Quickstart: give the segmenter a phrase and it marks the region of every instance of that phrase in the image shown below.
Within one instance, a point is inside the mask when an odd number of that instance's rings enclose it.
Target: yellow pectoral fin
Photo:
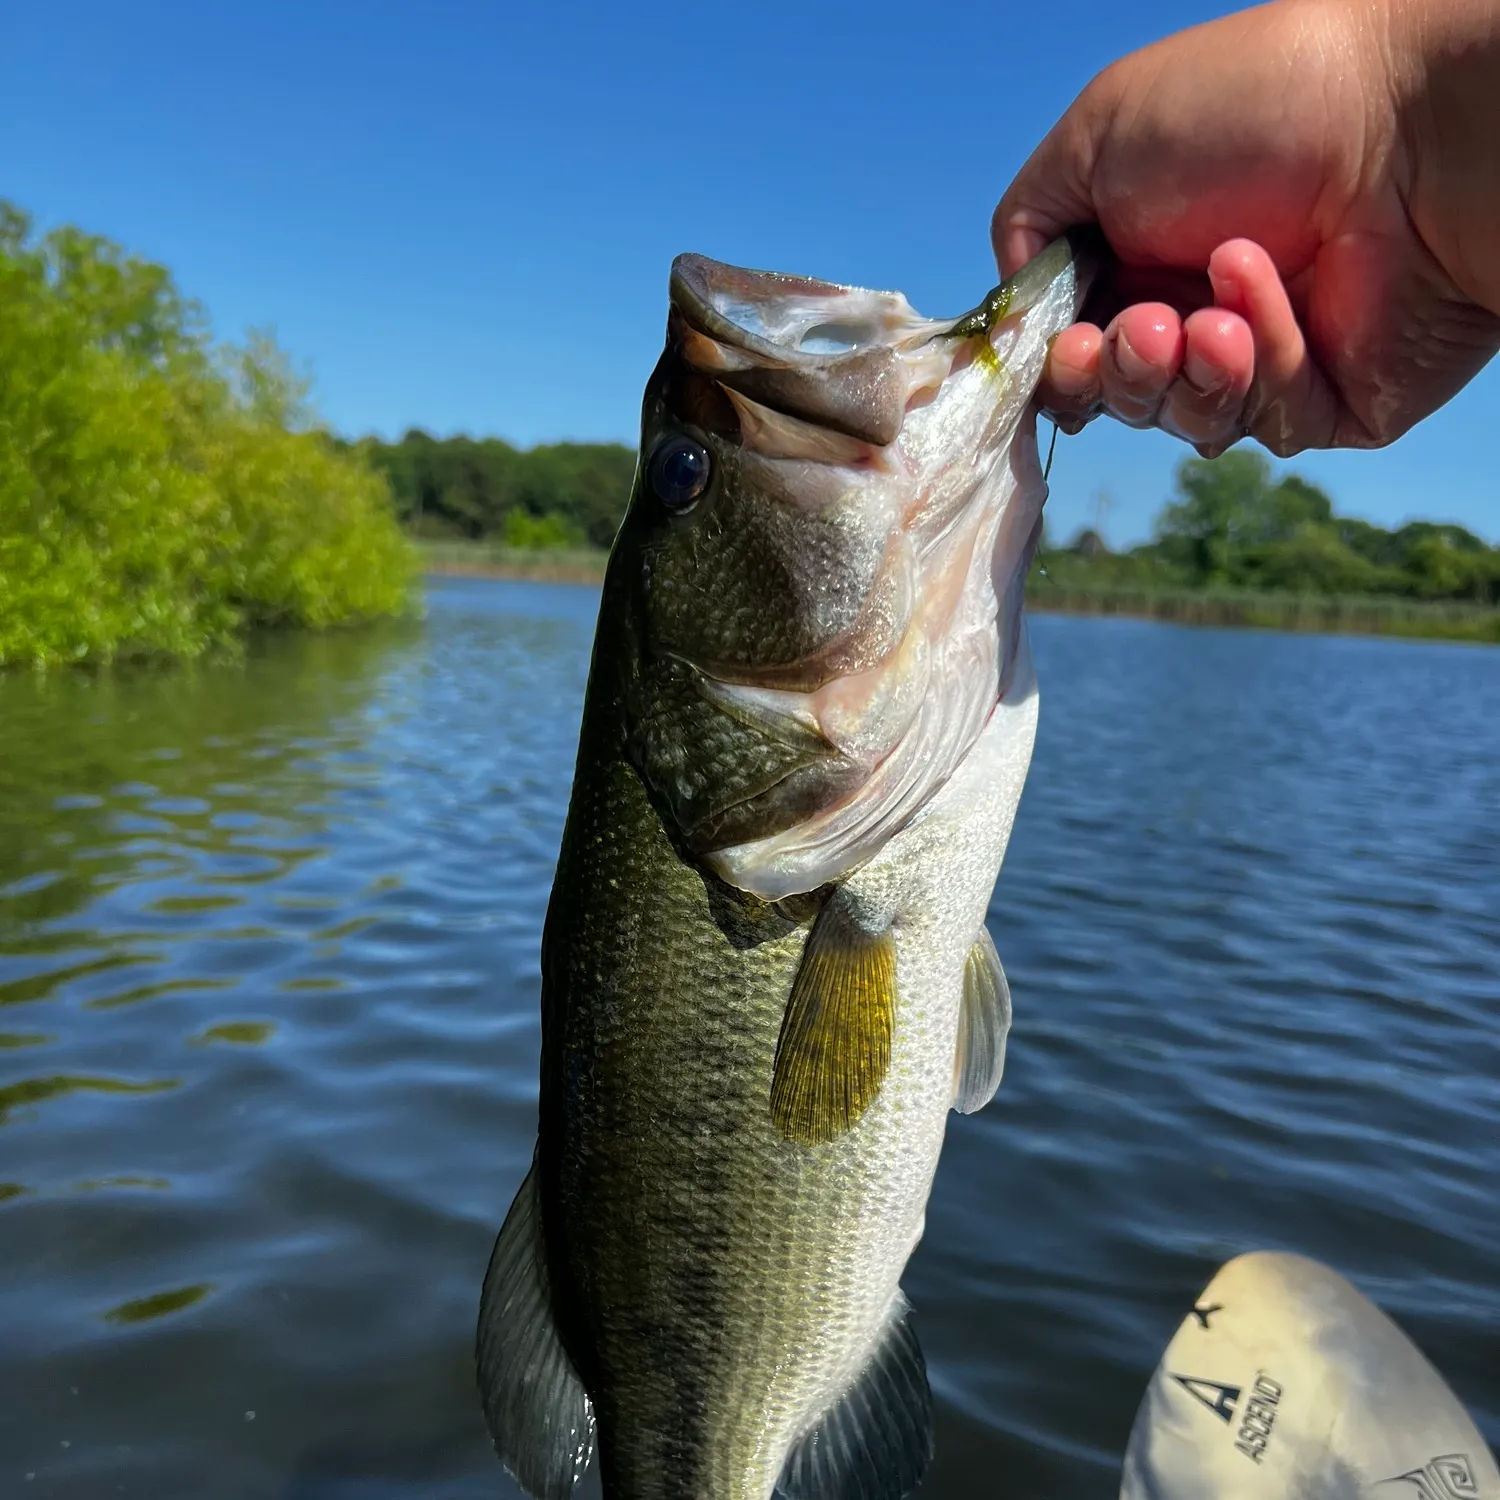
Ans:
[[[889,1068],[894,1015],[896,963],[895,940],[889,926],[872,933],[853,921],[836,894],[820,914],[809,937],[788,1002],[777,1047],[770,1097],[773,1122],[785,1137],[805,1145],[828,1142],[847,1132],[864,1114],[877,1095]]]

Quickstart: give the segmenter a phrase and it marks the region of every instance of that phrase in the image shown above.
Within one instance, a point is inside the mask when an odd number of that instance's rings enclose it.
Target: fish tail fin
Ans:
[[[898,1291],[883,1338],[859,1378],[813,1430],[802,1438],[786,1460],[776,1494],[786,1500],[902,1500],[918,1488],[932,1455],[932,1401],[923,1354],[910,1321],[910,1307]]]
[[[543,1239],[535,1164],[517,1194],[496,1241],[482,1288],[476,1340],[477,1375],[487,1425],[499,1458],[532,1500],[567,1500],[593,1455],[594,1421],[591,1402],[562,1343],[553,1312]]]

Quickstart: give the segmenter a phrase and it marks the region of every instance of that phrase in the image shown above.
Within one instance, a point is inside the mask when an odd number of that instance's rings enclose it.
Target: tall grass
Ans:
[[[417,566],[415,553],[397,528],[385,482],[313,425],[284,359],[266,338],[236,350],[213,345],[199,309],[181,297],[165,269],[131,257],[108,241],[67,227],[38,238],[21,212],[0,202],[0,666],[106,661],[129,656],[196,656],[262,625],[332,626],[397,612],[406,605]]]
[[[1061,583],[1034,568],[1027,585],[1027,605],[1039,611],[1136,617],[1189,624],[1500,643],[1500,609],[1479,605],[1375,595],[1338,596],[1127,585]],[[602,578],[608,553],[592,548],[515,548],[497,542],[420,540],[418,544],[424,569],[431,573],[597,583]]]
[[[518,547],[496,542],[422,539],[417,543],[424,568],[432,573],[533,579],[543,581],[597,582],[602,580],[608,556],[607,550],[590,547]]]
[[[1500,643],[1500,610],[1483,605],[1415,600],[1383,595],[1328,596],[1242,590],[1230,591],[1149,587],[1068,587],[1034,575],[1028,583],[1027,600],[1032,608],[1082,614],[1120,615],[1193,624]]]

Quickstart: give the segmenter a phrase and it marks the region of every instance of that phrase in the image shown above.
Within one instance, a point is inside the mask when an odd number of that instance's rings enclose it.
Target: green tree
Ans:
[[[1310,526],[1320,528],[1330,526],[1334,517],[1331,498],[1318,487],[1294,474],[1287,474],[1269,488],[1262,501],[1259,535],[1246,537],[1246,541],[1287,542]]]
[[[1269,461],[1257,451],[1235,449],[1215,460],[1187,459],[1177,468],[1175,497],[1160,511],[1153,542],[1126,554],[1093,556],[1049,554],[1049,572],[1072,588],[1084,586],[1089,578],[1107,584],[1212,586],[1331,595],[1375,594],[1500,603],[1500,552],[1459,525],[1427,521],[1410,522],[1393,532],[1361,519],[1337,516],[1327,493],[1294,472],[1274,475]]]
[[[355,446],[388,478],[401,520],[416,533],[473,537],[510,536],[518,527],[528,535],[542,535],[524,521],[510,519],[519,514],[533,522],[556,519],[550,535],[603,548],[610,544],[627,506],[635,465],[634,450],[620,444],[561,443],[520,450],[496,438],[475,439],[461,435],[440,440],[415,428],[391,445],[369,437]]]
[[[23,212],[0,203],[0,664],[105,660],[122,653],[192,655],[261,624],[331,625],[403,608],[413,578],[414,558],[397,528],[383,481],[310,424],[303,388],[267,337],[234,351],[212,345],[201,309],[181,297],[166,269],[130,256],[109,241],[68,227],[37,237]]]
[[[1235,581],[1239,585],[1277,591],[1334,595],[1377,592],[1383,580],[1382,570],[1343,543],[1334,526],[1305,522],[1289,536],[1248,549],[1236,560]]]
[[[1229,578],[1234,551],[1247,540],[1259,539],[1270,483],[1270,465],[1260,453],[1235,448],[1217,460],[1187,459],[1179,465],[1175,476],[1179,499],[1164,506],[1155,528],[1161,554],[1196,583],[1223,582]]]
[[[1476,541],[1459,527],[1430,527],[1417,522],[1423,529],[1415,536],[1395,534],[1402,548],[1402,563],[1412,594],[1429,598],[1471,598],[1477,601],[1489,601],[1497,570],[1492,555],[1481,543],[1477,548],[1455,538],[1451,533],[1460,532],[1466,542]],[[1401,529],[1406,532],[1417,530],[1414,526]]]
[[[1234,449],[1216,460],[1188,459],[1179,465],[1175,479],[1180,498],[1164,507],[1156,527],[1161,553],[1199,583],[1233,581],[1244,571],[1243,560],[1257,549],[1287,544],[1308,529],[1331,526],[1333,513],[1331,499],[1318,487],[1294,474],[1273,481],[1269,461],[1257,451]],[[1316,546],[1326,554],[1329,543],[1321,540]]]

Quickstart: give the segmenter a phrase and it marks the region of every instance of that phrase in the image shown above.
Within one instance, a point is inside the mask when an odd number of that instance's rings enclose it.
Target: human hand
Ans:
[[[1374,447],[1389,443],[1456,393],[1499,347],[1500,184],[1485,115],[1500,115],[1500,6],[1486,0],[1378,0],[1281,0],[1167,38],[1112,65],[1089,84],[1028,161],[995,210],[993,238],[1002,270],[1009,273],[1071,224],[1098,223],[1121,263],[1079,322],[1055,340],[1040,398],[1067,431],[1102,409],[1135,426],[1160,426],[1212,457],[1248,433],[1282,456],[1311,447]],[[1433,20],[1434,9],[1478,35],[1479,45],[1460,50]],[[1474,95],[1478,114],[1453,104],[1454,88]],[[1446,95],[1431,104],[1439,73]],[[1449,55],[1463,51],[1454,79]]]

